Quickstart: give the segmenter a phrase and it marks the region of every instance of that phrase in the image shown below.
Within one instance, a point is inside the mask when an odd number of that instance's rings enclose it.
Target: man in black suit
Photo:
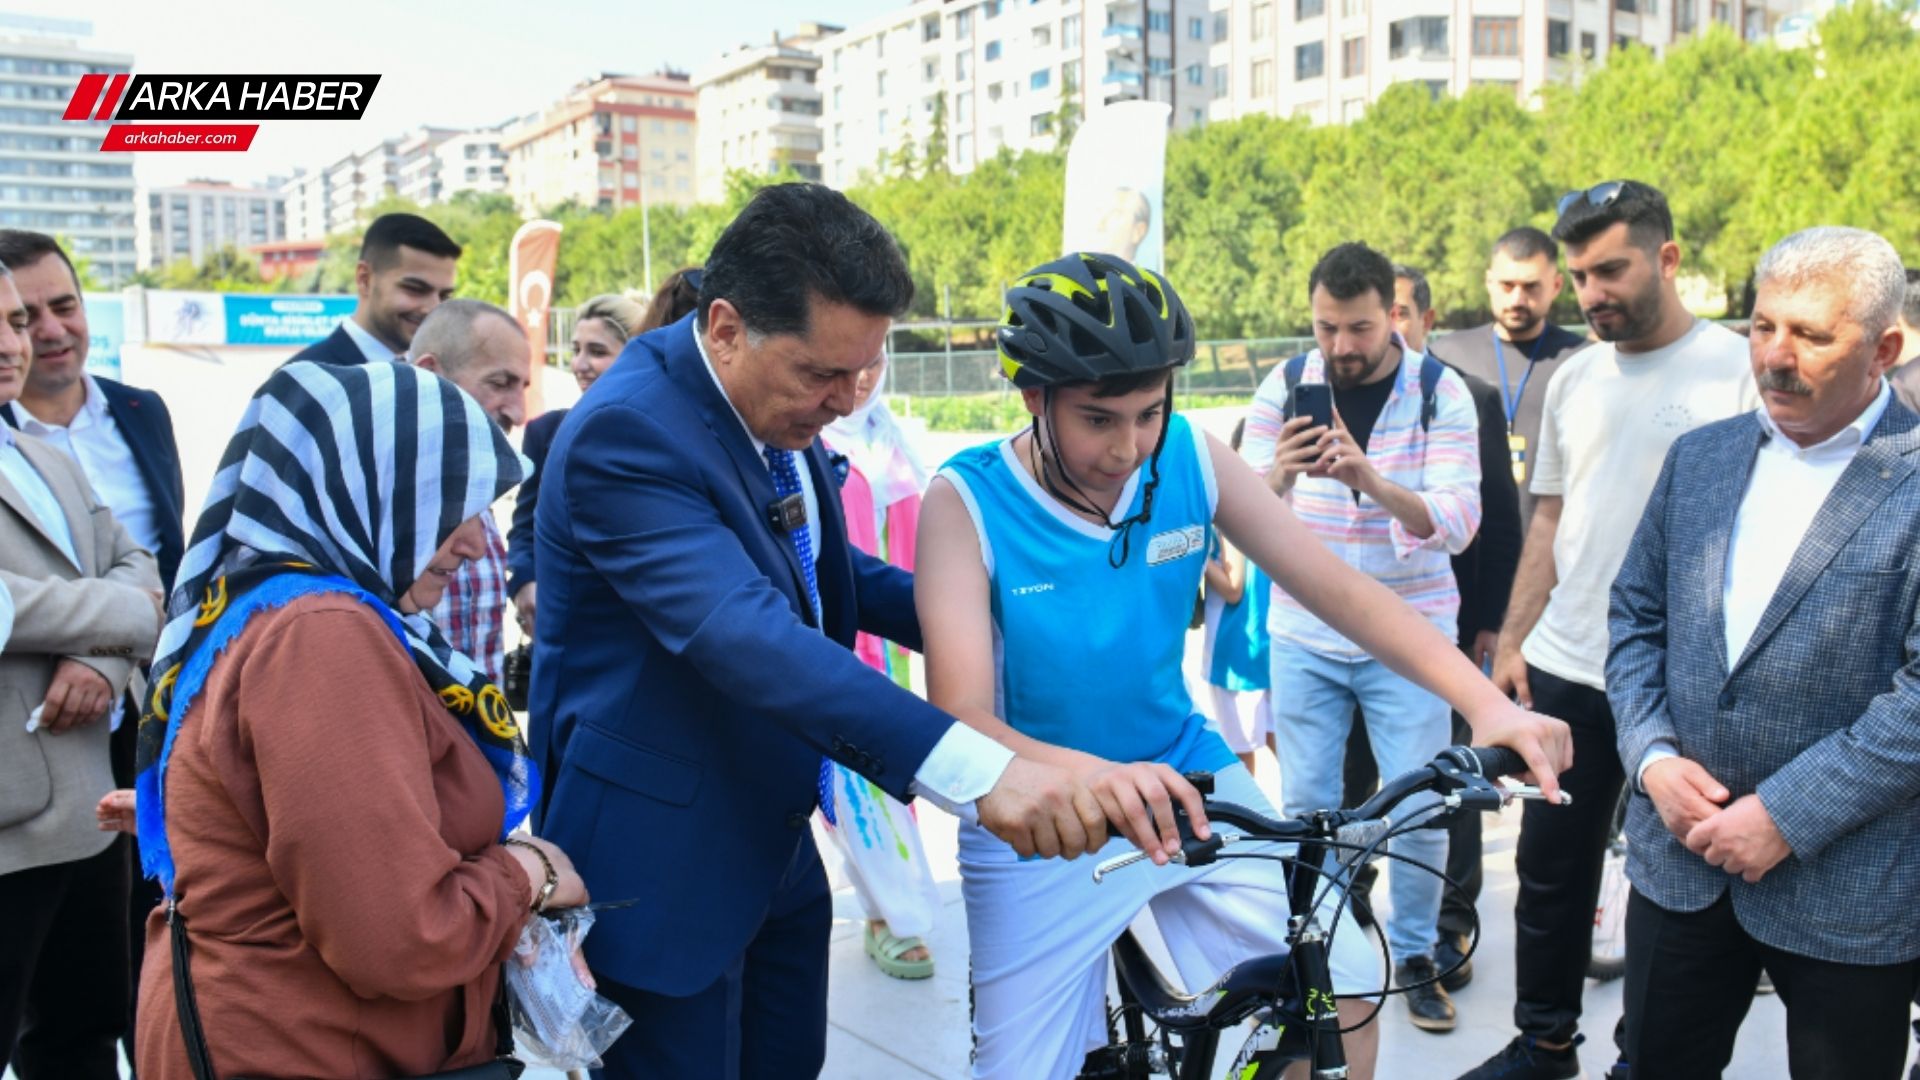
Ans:
[[[20,396],[0,409],[5,424],[43,440],[79,463],[96,493],[135,542],[155,555],[163,588],[169,591],[184,552],[182,471],[170,413],[158,394],[84,372],[91,338],[81,288],[71,261],[53,237],[22,230],[0,230],[0,262],[11,269],[28,318],[26,335],[33,355]],[[155,887],[135,876],[131,894],[114,907],[128,911],[132,938],[115,934],[81,935],[61,946],[77,951],[112,943],[143,942],[145,917],[160,897]],[[125,702],[114,709],[110,752],[116,784],[132,787],[137,709]],[[141,950],[136,943],[129,954],[133,987],[137,987]],[[117,841],[131,864],[133,847],[130,837]],[[132,1000],[123,1003],[130,1034]],[[73,964],[63,970],[82,971],[85,965]]]
[[[457,264],[463,249],[435,224],[415,214],[393,213],[376,217],[365,234],[354,276],[358,301],[354,316],[340,324],[331,335],[299,352],[292,360],[347,365],[405,360],[416,330],[433,309],[453,294]]]

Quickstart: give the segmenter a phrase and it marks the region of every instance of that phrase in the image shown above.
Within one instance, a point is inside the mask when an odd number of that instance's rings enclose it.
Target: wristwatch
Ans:
[[[514,836],[503,840],[504,844],[520,847],[532,852],[542,865],[545,875],[544,883],[535,895],[530,910],[536,913],[543,913],[559,883],[557,873],[550,859],[540,847],[520,837]]]

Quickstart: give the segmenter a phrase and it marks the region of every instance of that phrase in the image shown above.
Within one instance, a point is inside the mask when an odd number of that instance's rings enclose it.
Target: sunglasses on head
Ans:
[[[1622,192],[1626,182],[1622,181],[1606,181],[1584,190],[1576,190],[1568,192],[1559,199],[1557,205],[1557,213],[1563,217],[1583,200],[1589,205],[1597,209],[1606,207],[1618,198]]]

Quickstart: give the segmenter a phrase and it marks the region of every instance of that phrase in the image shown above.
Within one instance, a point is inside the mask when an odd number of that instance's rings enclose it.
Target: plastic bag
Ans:
[[[591,910],[571,909],[548,916],[530,918],[506,967],[510,1015],[519,1049],[546,1064],[559,1069],[596,1068],[601,1065],[600,1056],[626,1029],[632,1020],[621,1008],[586,985],[574,968],[573,955],[595,921]]]

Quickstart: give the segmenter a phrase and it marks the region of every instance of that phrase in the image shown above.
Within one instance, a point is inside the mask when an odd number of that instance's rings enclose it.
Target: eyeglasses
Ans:
[[[1626,181],[1606,181],[1585,190],[1575,190],[1567,193],[1560,198],[1557,204],[1557,213],[1563,217],[1583,200],[1589,205],[1597,209],[1606,207],[1618,198],[1624,189]]]

